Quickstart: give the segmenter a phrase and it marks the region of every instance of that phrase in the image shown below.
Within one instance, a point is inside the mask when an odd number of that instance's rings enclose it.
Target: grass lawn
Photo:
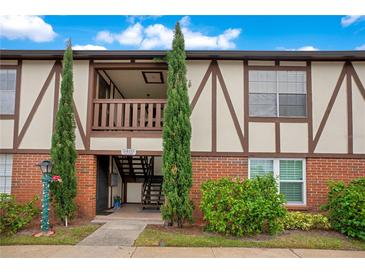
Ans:
[[[156,225],[148,225],[135,242],[135,246],[163,246],[186,247],[249,247],[272,248],[303,248],[326,249],[355,250],[365,250],[365,242],[357,240],[349,239],[339,233],[331,231],[287,231],[277,236],[262,235],[251,237],[236,238],[232,237],[227,237],[216,234],[204,232],[202,227],[190,227],[182,229],[165,227]]]
[[[101,225],[93,224],[85,224],[83,225],[73,226],[67,227],[58,227],[54,230],[57,232],[53,235],[48,237],[33,237],[31,232],[27,231],[23,231],[16,234],[12,236],[0,236],[0,245],[74,245],[76,244],[99,228]]]

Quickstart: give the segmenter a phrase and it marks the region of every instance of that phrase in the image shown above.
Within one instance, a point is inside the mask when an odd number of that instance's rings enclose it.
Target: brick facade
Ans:
[[[31,200],[36,194],[41,198],[42,188],[40,180],[41,178],[41,173],[39,167],[35,165],[45,159],[49,159],[49,154],[13,154],[12,187],[11,192],[19,202],[23,202]],[[78,185],[76,201],[78,206],[78,216],[84,218],[92,218],[95,216],[96,200],[96,156],[92,155],[78,155],[76,163]],[[40,205],[40,200],[38,204]]]
[[[192,157],[193,186],[191,190],[190,195],[195,207],[194,214],[193,214],[195,219],[198,220],[202,218],[202,214],[199,208],[200,198],[201,200],[201,194],[200,190],[201,184],[209,179],[217,179],[223,177],[234,177],[247,178],[248,172],[248,161],[246,157]]]
[[[328,158],[307,158],[306,162],[307,202],[308,210],[313,211],[319,210],[320,206],[326,203],[328,188],[327,184],[328,180],[342,180],[346,182],[362,177],[365,177],[365,159],[350,159]]]
[[[365,177],[365,159],[314,158],[306,158],[306,181],[307,203],[306,207],[292,208],[297,209],[315,211],[319,210],[319,207],[326,202],[328,189],[327,184],[327,180],[341,180],[348,182],[353,179],[361,177]],[[192,157],[193,185],[190,194],[195,206],[194,215],[195,220],[200,221],[202,217],[199,207],[201,195],[200,188],[202,183],[209,179],[217,179],[223,177],[234,177],[247,178],[248,174],[248,158],[244,157],[231,157],[227,156],[211,157],[201,157]],[[40,171],[36,164],[50,156],[46,154],[13,154],[13,165],[12,192],[18,201],[23,202],[32,199],[34,195],[41,195]],[[78,213],[79,217],[88,218],[94,218],[96,210],[96,177],[97,167],[95,155],[79,155],[76,163],[78,186],[76,201],[79,209]]]

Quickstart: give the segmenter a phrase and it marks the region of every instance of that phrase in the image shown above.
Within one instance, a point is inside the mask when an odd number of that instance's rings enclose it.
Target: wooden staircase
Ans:
[[[141,190],[141,203],[143,209],[151,208],[160,209],[160,207],[164,202],[164,197],[162,189],[163,181],[163,176],[158,176],[154,175],[154,158],[146,156],[115,156],[115,161],[123,181],[124,182],[136,182],[139,178],[143,178],[143,184]]]

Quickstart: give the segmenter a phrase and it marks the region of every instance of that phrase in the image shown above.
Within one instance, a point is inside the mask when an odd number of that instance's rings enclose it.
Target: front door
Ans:
[[[97,179],[96,200],[96,212],[99,213],[107,209],[108,207],[108,191],[109,193],[108,187],[109,165],[109,156],[98,156],[97,161]]]

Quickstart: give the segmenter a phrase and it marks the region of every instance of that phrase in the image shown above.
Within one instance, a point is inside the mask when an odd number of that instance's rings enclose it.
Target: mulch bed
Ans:
[[[301,235],[305,233],[312,233],[321,236],[337,237],[344,239],[349,239],[345,236],[338,232],[330,230],[313,230],[309,231],[295,230],[287,230],[277,235],[261,234],[250,236],[239,237],[227,236],[224,237],[231,239],[236,239],[254,241],[266,241],[274,238],[278,236],[286,236],[293,235],[298,234],[296,235]],[[169,226],[150,224],[146,226],[151,229],[158,230],[164,232],[183,234],[187,235],[204,236],[223,236],[225,235],[220,235],[216,233],[204,231],[204,225],[186,225],[185,224],[183,228],[179,228],[175,226]]]

